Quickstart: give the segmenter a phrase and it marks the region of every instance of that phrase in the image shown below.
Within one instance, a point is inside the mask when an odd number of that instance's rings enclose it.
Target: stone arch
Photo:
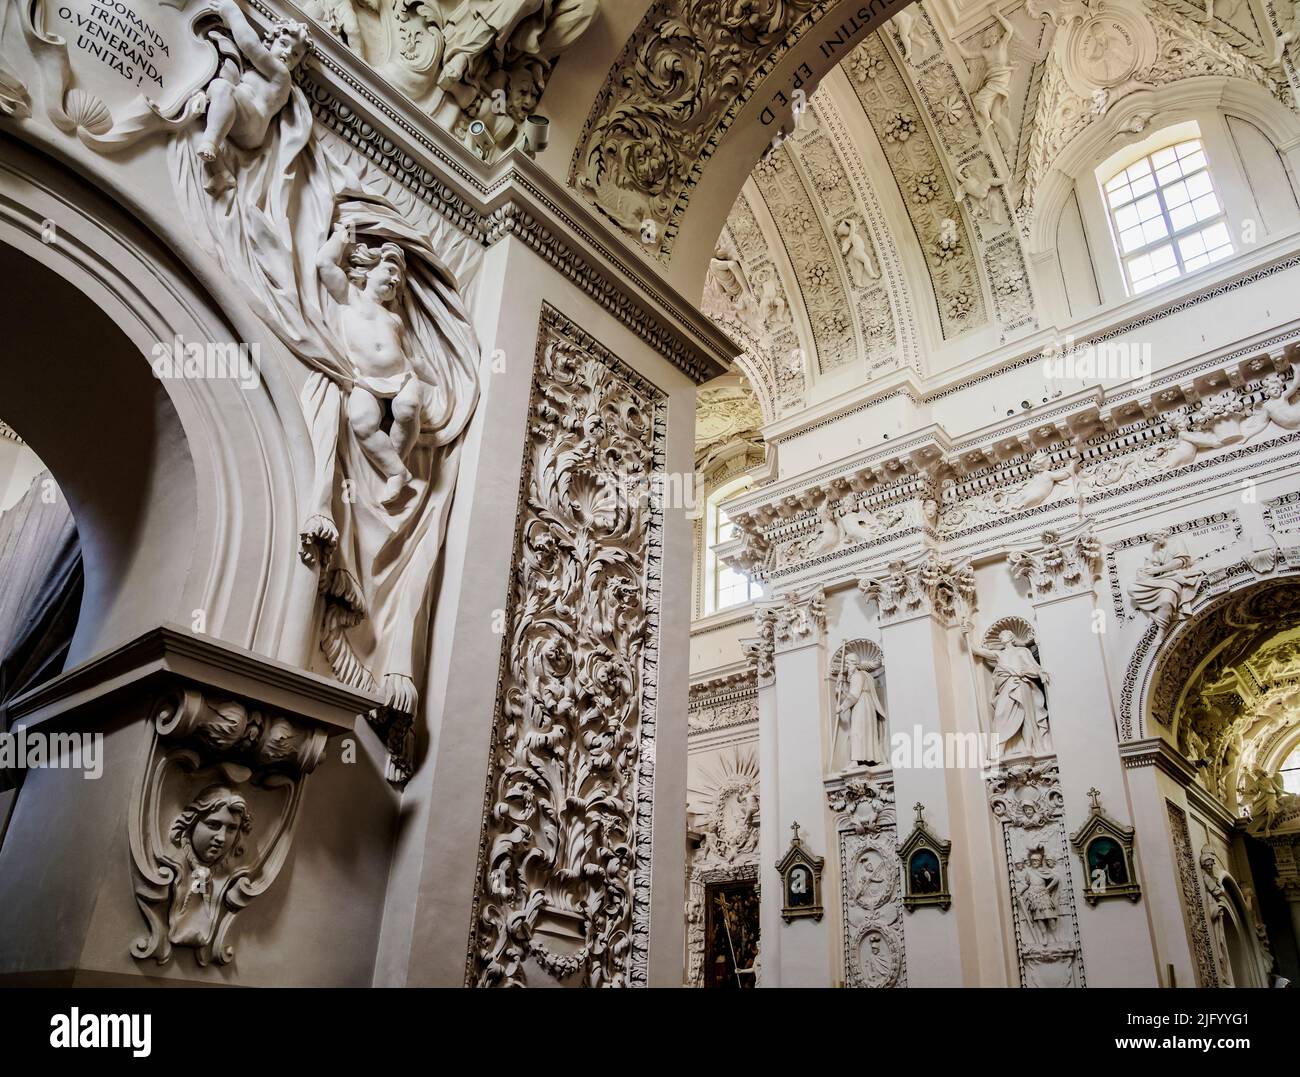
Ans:
[[[1236,790],[1242,766],[1256,757],[1256,740],[1267,749],[1276,725],[1270,686],[1254,672],[1241,680],[1233,669],[1270,658],[1273,648],[1292,645],[1300,653],[1300,571],[1287,571],[1262,579],[1248,573],[1234,573],[1198,597],[1189,614],[1165,639],[1159,641],[1153,627],[1144,635],[1130,663],[1121,710],[1122,728],[1133,730],[1126,740],[1159,735],[1174,744],[1198,769],[1208,770],[1229,810],[1237,810]],[[1134,717],[1128,710],[1134,697],[1140,701],[1139,714]],[[1292,692],[1291,686],[1278,684],[1281,691]]]
[[[569,162],[568,182],[635,243],[645,220],[655,220],[656,239],[644,246],[684,295],[700,295],[713,245],[746,178],[777,132],[790,129],[796,92],[806,96],[857,44],[911,0],[774,0],[760,13],[739,13],[731,22],[717,17],[716,5],[688,5],[682,0],[656,0],[648,8],[600,85]],[[675,55],[686,38],[680,33],[660,33],[660,27],[683,27],[691,31],[690,56]],[[688,98],[690,123],[664,98]],[[658,73],[670,69],[679,74],[668,88],[658,85]],[[653,86],[627,76],[634,71]],[[725,139],[727,153],[717,153]]]
[[[114,203],[64,166],[7,138],[0,173],[0,264],[7,284],[2,300],[10,342],[0,360],[6,387],[7,420],[50,468],[67,497],[82,539],[87,586],[67,665],[73,666],[163,623],[174,623],[303,666],[311,651],[313,584],[309,573],[295,564],[297,500],[293,476],[309,472],[311,448],[280,359],[247,312],[190,268],[202,263],[179,223],[157,219],[120,197]],[[177,340],[259,345],[256,386],[232,378],[156,378],[151,365],[159,343]]]

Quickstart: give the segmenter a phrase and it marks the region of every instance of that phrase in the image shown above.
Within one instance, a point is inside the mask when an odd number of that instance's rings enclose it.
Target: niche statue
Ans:
[[[848,765],[878,765],[888,760],[887,717],[874,674],[882,667],[878,660],[864,660],[851,650],[845,656],[837,685],[836,716],[832,739],[831,764],[835,769],[838,744],[842,730],[848,729]]]

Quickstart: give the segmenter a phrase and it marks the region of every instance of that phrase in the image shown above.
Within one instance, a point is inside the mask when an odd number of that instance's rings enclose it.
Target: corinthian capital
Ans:
[[[959,622],[975,604],[975,580],[972,568],[968,560],[947,560],[931,549],[913,560],[891,562],[886,573],[879,577],[869,577],[859,580],[858,587],[862,594],[878,606],[882,624],[911,616],[933,614],[949,625]]]
[[[1013,549],[1008,552],[1008,566],[1013,578],[1024,579],[1029,585],[1031,599],[1035,601],[1089,591],[1100,574],[1102,544],[1095,534],[1092,521],[1084,521],[1066,530],[1045,530],[1038,545]]]
[[[754,614],[756,637],[742,642],[742,649],[755,673],[759,686],[765,686],[772,682],[774,673],[775,627],[778,613],[772,608],[760,608]]]
[[[824,632],[826,627],[825,594],[822,587],[818,587],[803,593],[792,592],[783,596],[782,604],[775,608],[775,638],[778,648],[784,649],[812,642]]]

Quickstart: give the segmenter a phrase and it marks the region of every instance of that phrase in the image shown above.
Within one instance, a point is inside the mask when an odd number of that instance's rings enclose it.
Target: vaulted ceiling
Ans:
[[[701,305],[744,349],[739,363],[755,387],[768,422],[900,369],[925,377],[1039,329],[1041,317],[1027,264],[1026,240],[1036,191],[1064,146],[1126,94],[1199,75],[1221,75],[1253,81],[1293,108],[1295,98],[1277,59],[1275,34],[1248,0],[1219,0],[1207,21],[1203,0],[1129,0],[1114,5],[1146,18],[1153,49],[1143,81],[1127,80],[1083,97],[1090,76],[1078,74],[1079,57],[1089,56],[1077,21],[1097,13],[1076,0],[1030,0],[1026,5],[939,1],[915,4],[865,39],[823,79],[793,130],[771,143],[736,199],[719,238]]]

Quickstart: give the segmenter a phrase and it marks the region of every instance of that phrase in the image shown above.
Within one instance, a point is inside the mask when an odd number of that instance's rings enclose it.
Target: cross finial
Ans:
[[[924,806],[922,802],[918,801],[914,806],[914,810],[916,814],[916,822],[918,826],[923,825],[923,816]]]
[[[791,829],[793,833],[793,841],[799,844],[801,840],[799,834],[800,824],[796,821],[791,824]]]
[[[1093,813],[1100,813],[1100,798],[1101,794],[1099,790],[1094,787],[1089,789],[1087,794],[1091,800],[1091,809]]]

